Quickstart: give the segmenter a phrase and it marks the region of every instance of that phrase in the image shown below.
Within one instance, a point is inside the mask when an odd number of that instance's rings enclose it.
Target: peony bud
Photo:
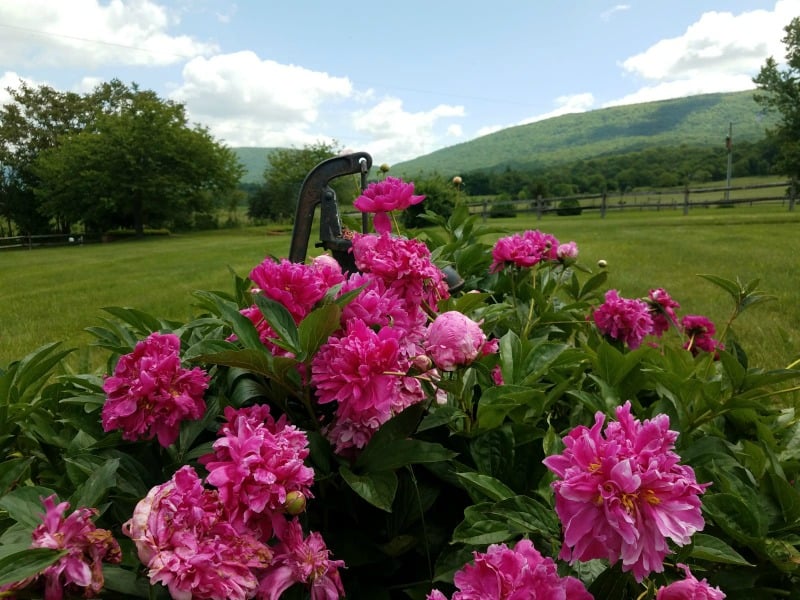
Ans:
[[[286,497],[286,501],[284,504],[284,510],[290,515],[295,516],[300,514],[306,510],[306,498],[302,492],[294,490],[288,493]]]
[[[607,262],[606,260],[602,259],[601,259],[597,261],[597,266],[602,269],[606,268],[608,263]]]

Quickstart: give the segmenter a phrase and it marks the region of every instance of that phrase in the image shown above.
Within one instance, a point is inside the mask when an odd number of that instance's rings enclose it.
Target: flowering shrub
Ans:
[[[737,315],[766,298],[755,285],[704,276],[733,298],[731,317],[719,331],[706,317],[679,314],[680,304],[656,281],[644,298],[627,299],[608,284],[609,272],[585,267],[575,241],[564,243],[543,231],[506,232],[498,239],[458,205],[449,219],[426,213],[434,227],[414,239],[400,236],[391,213],[423,201],[408,183],[388,178],[366,189],[355,205],[375,213],[375,234],[354,234],[351,249],[358,272],[349,274],[325,254],[302,265],[268,257],[227,293],[196,292],[197,317],[185,323],[162,320],[134,309],[108,309],[113,317],[91,331],[109,357],[107,373],[55,373],[64,352],[48,344],[0,373],[0,433],[5,459],[0,465],[0,587],[18,597],[197,598],[426,598],[433,599],[610,598],[627,599],[791,597],[800,594],[799,428],[794,405],[797,369],[754,369],[732,333]],[[449,287],[445,267],[457,268],[464,288]],[[77,509],[65,519],[66,502]]]

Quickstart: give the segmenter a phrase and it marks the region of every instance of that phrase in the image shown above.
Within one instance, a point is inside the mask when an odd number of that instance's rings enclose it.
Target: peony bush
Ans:
[[[109,358],[104,373],[71,373],[60,366],[68,351],[49,344],[0,372],[0,441],[0,595],[19,598],[332,599],[569,599],[788,598],[800,595],[800,490],[797,483],[800,454],[796,368],[763,369],[750,366],[734,325],[740,313],[768,299],[757,285],[704,275],[731,299],[731,316],[720,329],[703,315],[685,314],[660,281],[642,298],[625,298],[610,284],[604,259],[594,271],[583,264],[578,245],[539,231],[493,232],[459,205],[448,219],[426,212],[433,227],[414,239],[400,235],[394,213],[424,201],[411,184],[389,177],[364,189],[354,206],[374,215],[374,234],[352,233],[352,252],[358,271],[350,274],[324,253],[303,264],[267,257],[244,278],[234,277],[231,293],[197,291],[197,317],[185,323],[163,320],[133,308],[112,308],[102,324],[89,330]],[[454,267],[463,281],[454,286],[444,267]]]

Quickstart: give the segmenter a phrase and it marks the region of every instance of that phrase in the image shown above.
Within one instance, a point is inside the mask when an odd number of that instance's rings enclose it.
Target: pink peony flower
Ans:
[[[704,316],[694,315],[686,315],[681,320],[681,327],[685,335],[689,338],[683,347],[689,350],[696,356],[701,350],[712,354],[716,357],[719,351],[724,349],[724,345],[713,337],[716,332],[713,322]]]
[[[639,348],[644,337],[653,331],[653,321],[647,304],[641,300],[621,298],[616,290],[609,290],[605,295],[605,302],[594,310],[592,317],[599,330],[604,334],[614,339],[622,341],[632,349]]]
[[[133,352],[121,357],[115,369],[114,375],[106,378],[103,385],[107,398],[102,411],[102,424],[105,432],[117,429],[122,430],[122,438],[128,440],[151,439],[155,436],[163,447],[169,447],[177,438],[182,420],[198,420],[205,412],[204,392],[208,385],[209,377],[201,368],[186,369],[181,367],[180,356],[180,339],[175,335],[155,332],[136,345]]]
[[[386,326],[376,332],[358,319],[349,321],[341,335],[331,336],[314,357],[311,366],[311,382],[315,387],[319,404],[336,403],[335,423],[326,431],[339,453],[348,448],[362,448],[374,432],[393,415],[411,405],[424,399],[424,392],[416,378],[403,376],[411,366],[411,360],[404,350],[404,331]]]
[[[171,480],[152,489],[144,499],[137,504],[132,518],[123,525],[123,532],[134,541],[141,561],[147,566],[151,583],[160,583],[168,588],[170,595],[177,599],[216,600],[220,599],[243,600],[253,597],[258,585],[257,574],[268,565],[272,555],[270,549],[248,532],[240,532],[227,521],[225,511],[215,491],[205,489],[195,471],[189,466],[184,466],[175,473]]]
[[[268,258],[251,270],[250,276],[260,293],[282,304],[290,313],[298,324],[326,294],[332,286],[342,283],[344,279],[341,268],[325,259],[316,259],[309,265],[291,262],[284,258],[277,262]]]
[[[497,342],[489,343],[479,324],[458,311],[449,311],[439,314],[429,326],[426,338],[423,344],[431,357],[436,367],[444,371],[454,371],[460,366],[470,365],[486,347],[488,353],[497,350]]]
[[[709,585],[706,579],[699,581],[693,576],[688,566],[680,563],[676,565],[685,571],[686,579],[674,582],[668,585],[659,588],[656,595],[656,600],[723,600],[726,596],[719,587],[713,588]]]
[[[388,213],[394,210],[404,210],[410,206],[418,204],[425,199],[425,195],[414,195],[414,182],[406,183],[397,178],[389,176],[382,181],[371,183],[354,202],[354,206],[360,211],[374,213],[374,227],[377,234],[389,233],[391,229],[391,224]]]
[[[227,406],[224,412],[227,422],[220,428],[219,437],[213,444],[213,453],[201,457],[200,461],[208,470],[207,483],[219,489],[219,498],[226,509],[229,521],[240,531],[259,530],[263,532],[263,539],[271,538],[272,514],[284,512],[289,493],[298,492],[305,497],[313,497],[310,488],[314,480],[314,470],[303,463],[309,454],[308,439],[303,431],[288,423],[284,414],[276,422],[271,416],[267,404],[237,410]]]
[[[491,372],[491,377],[493,382],[496,386],[500,386],[504,385],[504,380],[502,372],[500,365],[495,365]]]
[[[653,334],[660,337],[669,329],[670,325],[676,325],[678,321],[675,310],[681,306],[677,301],[673,300],[667,292],[662,288],[650,289],[648,299],[653,325]]]
[[[576,242],[571,241],[569,242],[558,245],[557,250],[557,258],[563,262],[574,262],[578,256],[578,248]]]
[[[338,570],[344,567],[344,561],[330,559],[330,552],[320,534],[314,531],[304,538],[302,528],[295,518],[276,532],[280,540],[275,549],[274,559],[261,579],[256,597],[260,600],[278,600],[285,591],[294,584],[303,584],[309,589],[311,600],[336,600],[344,595],[344,590]]]
[[[489,271],[495,273],[507,266],[513,266],[521,268],[531,267],[543,261],[558,260],[559,241],[552,235],[543,233],[537,230],[528,230],[520,234],[516,234],[498,239],[492,251],[493,261]]]
[[[670,553],[667,539],[681,546],[689,543],[693,534],[704,526],[699,497],[709,484],[698,484],[692,468],[678,464],[680,457],[672,451],[678,433],[668,429],[669,419],[665,414],[640,423],[630,414],[630,402],[616,409],[617,422],[611,422],[601,434],[605,416],[597,412],[594,427],[577,426],[563,440],[566,447],[562,454],[548,457],[543,462],[559,479],[553,482],[557,513],[564,528],[564,540],[560,558],[572,561],[605,558],[613,564],[622,559],[622,571],[632,571],[638,582],[652,572],[663,572],[663,558]]]
[[[491,544],[486,553],[473,552],[474,562],[465,566],[454,575],[454,582],[459,591],[454,593],[451,600],[526,600],[547,599],[592,600],[591,596],[581,581],[573,577],[559,577],[555,563],[551,558],[542,556],[527,538],[518,542],[512,550],[504,544]],[[446,596],[436,589],[427,596],[427,600],[446,600]]]
[[[55,550],[66,550],[67,554],[43,570],[39,575],[17,582],[0,587],[0,592],[8,592],[22,589],[42,577],[45,581],[44,600],[61,600],[66,592],[82,593],[87,597],[95,597],[102,590],[104,583],[102,563],[120,563],[122,558],[119,545],[108,530],[97,528],[91,519],[99,513],[96,509],[79,508],[65,518],[64,513],[70,507],[68,502],[56,503],[56,495],[41,499],[45,510],[41,523],[33,530],[31,548],[47,548]]]

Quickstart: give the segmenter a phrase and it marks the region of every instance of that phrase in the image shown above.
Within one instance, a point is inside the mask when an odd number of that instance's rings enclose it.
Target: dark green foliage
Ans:
[[[452,214],[453,208],[462,194],[452,181],[437,173],[429,175],[421,175],[414,180],[415,195],[425,195],[425,200],[418,204],[410,207],[403,213],[403,223],[406,228],[416,228],[428,226],[428,221],[422,218],[423,212],[430,211],[447,218]]]
[[[580,203],[577,199],[565,199],[559,202],[556,212],[557,216],[572,216],[579,215],[583,212]]]

